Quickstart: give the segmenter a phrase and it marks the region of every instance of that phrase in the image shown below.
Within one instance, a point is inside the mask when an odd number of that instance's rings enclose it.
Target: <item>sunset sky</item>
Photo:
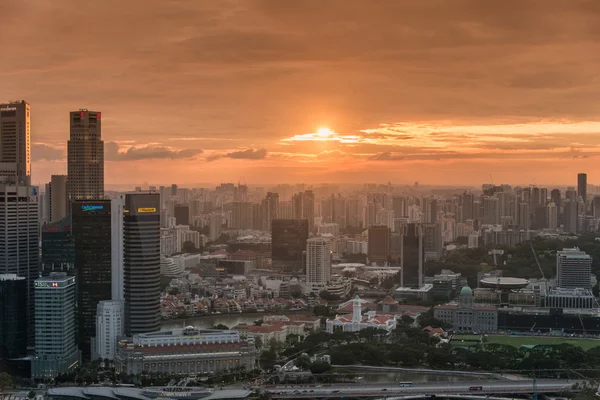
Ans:
[[[33,182],[48,182],[50,174],[66,173],[66,147],[69,111],[84,108],[102,112],[107,184],[215,183],[242,179],[251,184],[286,182],[380,182],[436,184],[478,184],[491,181],[518,184],[575,184],[577,172],[587,172],[589,183],[600,183],[597,173],[600,155],[600,1],[458,0],[421,1],[387,0],[107,0],[95,1],[53,0],[0,1],[0,101],[24,99],[32,106]]]

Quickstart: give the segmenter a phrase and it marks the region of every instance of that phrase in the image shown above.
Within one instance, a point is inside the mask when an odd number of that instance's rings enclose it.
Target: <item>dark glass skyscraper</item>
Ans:
[[[587,174],[583,173],[579,173],[578,175],[578,179],[577,192],[578,197],[581,197],[584,203],[584,211],[587,211]]]
[[[97,200],[93,201],[72,201],[72,225],[74,245],[74,259],[75,273],[78,281],[77,294],[77,311],[78,345],[85,359],[89,359],[91,352],[91,338],[95,336],[96,311],[98,303],[105,300],[111,300],[111,204],[110,200]]]
[[[154,332],[160,330],[160,197],[158,193],[133,193],[126,194],[122,229],[123,237],[123,268],[124,284],[123,288],[125,311],[125,334],[129,336],[140,333]]]
[[[68,216],[58,221],[46,224],[42,227],[42,231],[41,235],[42,239],[42,272],[45,277],[54,271],[57,272],[63,271],[64,272],[74,273],[74,243],[71,228],[72,219],[70,213]]]
[[[272,268],[280,272],[297,273],[304,273],[304,258],[303,253],[306,249],[309,227],[309,221],[306,219],[272,219]]]
[[[68,143],[68,192],[69,200],[99,200],[104,198],[104,143],[101,139],[101,112],[82,110],[70,112],[70,139]]]
[[[13,274],[0,275],[0,359],[11,359],[27,356],[27,280],[23,277],[19,277]]]
[[[174,216],[176,220],[176,224],[179,225],[190,225],[190,214],[189,205],[187,204],[178,204],[174,206]]]

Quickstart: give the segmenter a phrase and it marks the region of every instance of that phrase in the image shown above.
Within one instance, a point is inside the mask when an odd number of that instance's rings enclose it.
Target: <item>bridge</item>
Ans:
[[[535,392],[542,393],[554,393],[572,391],[573,385],[578,381],[558,380],[537,380],[534,385],[533,380],[508,381],[484,381],[480,380],[465,382],[441,382],[415,383],[410,386],[401,386],[396,383],[364,385],[354,384],[308,385],[282,385],[264,388],[264,392],[268,393],[273,399],[300,398],[369,398],[406,399],[428,397],[435,395],[466,395],[477,397],[483,395],[506,394],[527,394]]]

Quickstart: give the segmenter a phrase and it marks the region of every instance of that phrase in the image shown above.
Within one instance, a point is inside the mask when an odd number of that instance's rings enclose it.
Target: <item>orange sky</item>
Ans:
[[[437,184],[479,184],[493,179],[497,183],[575,184],[577,172],[588,172],[591,184],[600,153],[600,2],[588,1],[453,0],[410,1],[396,0],[304,0],[295,2],[276,0],[104,0],[97,2],[65,0],[0,1],[0,100],[26,99],[33,107],[33,182],[47,182],[51,173],[66,173],[65,147],[68,136],[68,111],[83,108],[102,111],[106,153],[106,182],[115,184],[216,182],[244,180],[249,183],[302,182],[383,182]]]

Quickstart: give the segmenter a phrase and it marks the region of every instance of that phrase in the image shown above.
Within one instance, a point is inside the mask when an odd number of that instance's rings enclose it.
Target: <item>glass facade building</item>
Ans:
[[[27,354],[27,299],[26,295],[27,291],[27,280],[14,274],[4,274],[0,276],[0,359],[9,359],[22,357]]]
[[[271,228],[272,232],[272,268],[280,272],[299,273],[304,274],[304,254],[307,244],[309,228],[309,223],[308,219],[273,219]]]

